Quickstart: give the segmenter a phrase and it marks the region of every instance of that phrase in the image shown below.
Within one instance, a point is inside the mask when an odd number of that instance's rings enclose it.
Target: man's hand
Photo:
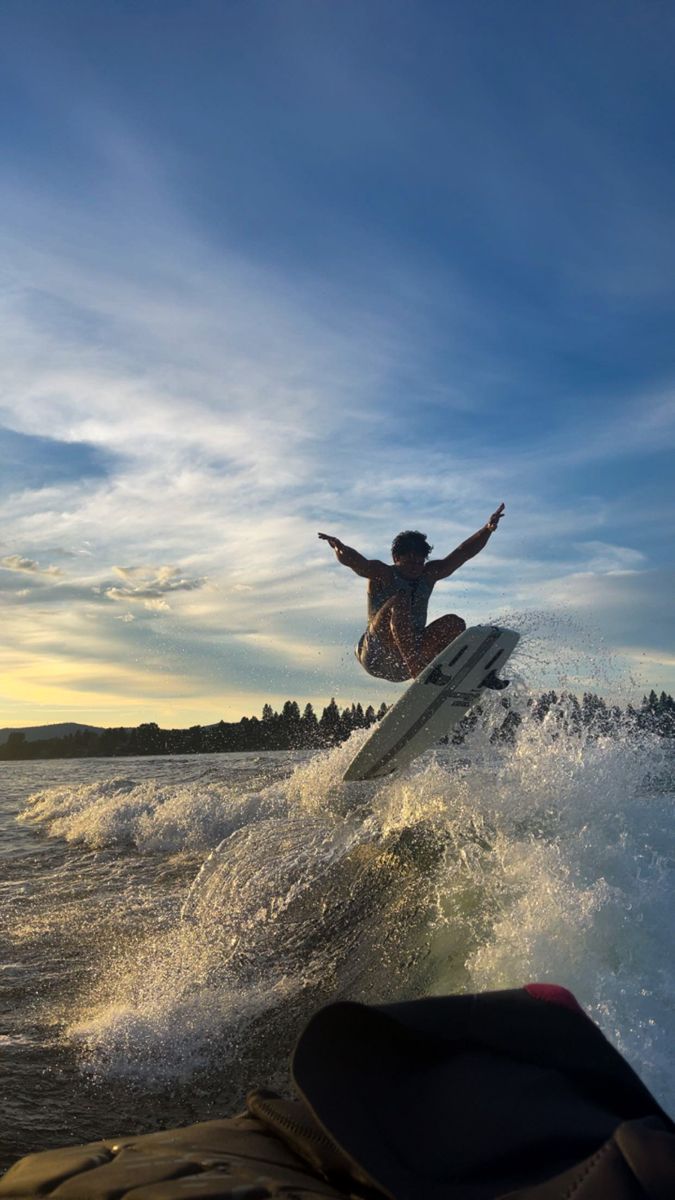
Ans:
[[[490,517],[486,524],[486,528],[491,532],[495,531],[499,522],[504,515],[505,505],[503,501],[498,508]]]
[[[337,538],[331,535],[319,532],[318,535],[319,539],[326,540],[333,550],[337,552],[338,550],[343,549],[343,543]]]

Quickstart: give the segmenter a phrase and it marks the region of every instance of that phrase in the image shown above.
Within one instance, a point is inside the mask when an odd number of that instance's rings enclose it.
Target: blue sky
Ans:
[[[2,370],[0,401],[0,606],[6,634],[0,657],[0,725],[72,719],[124,724],[151,719],[180,726],[259,711],[265,699],[378,702],[397,694],[359,671],[352,650],[364,624],[363,584],[336,563],[315,532],[324,528],[370,555],[382,557],[399,528],[420,527],[443,554],[480,526],[502,499],[509,514],[487,550],[434,593],[431,616],[458,611],[471,623],[509,618],[538,649],[521,667],[534,688],[558,681],[604,691],[610,658],[625,689],[639,696],[647,685],[675,691],[673,620],[673,452],[675,440],[675,81],[672,64],[675,13],[669,4],[307,0],[4,2],[0,9],[0,222]]]

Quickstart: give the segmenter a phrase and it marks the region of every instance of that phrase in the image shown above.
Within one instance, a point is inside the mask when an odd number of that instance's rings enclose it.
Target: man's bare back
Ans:
[[[454,614],[448,614],[426,625],[428,601],[435,584],[450,575],[482,550],[504,515],[505,506],[502,502],[484,526],[444,558],[428,561],[431,548],[424,535],[418,531],[405,531],[396,537],[392,545],[392,563],[367,559],[332,535],[318,533],[319,538],[327,541],[335,552],[338,561],[368,581],[368,626],[358,645],[357,656],[365,670],[372,675],[394,681],[402,681],[416,677],[437,654],[466,628],[465,620]]]

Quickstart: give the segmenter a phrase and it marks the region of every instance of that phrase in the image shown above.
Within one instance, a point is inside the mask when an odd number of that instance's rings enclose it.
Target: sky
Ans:
[[[600,691],[611,676],[638,698],[646,688],[675,692],[673,493],[675,430],[675,8],[662,0],[510,0],[4,0],[0,8],[0,613],[0,725],[21,726],[73,720],[94,724],[187,726],[260,714],[264,702],[380,703],[401,691],[363,673],[352,650],[365,625],[364,582],[338,564],[316,531],[328,531],[370,557],[385,558],[399,529],[422,529],[441,557],[481,526],[502,500],[507,514],[485,551],[433,592],[430,617],[457,611],[471,624],[500,621],[523,631],[522,673],[533,688],[555,684]]]

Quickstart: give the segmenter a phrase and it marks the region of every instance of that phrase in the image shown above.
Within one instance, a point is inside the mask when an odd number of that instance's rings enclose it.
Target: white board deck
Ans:
[[[519,640],[519,633],[496,626],[477,626],[468,629],[451,643],[424,669],[382,719],[350,764],[343,777],[345,781],[363,781],[385,776],[403,768],[449,733],[481,695],[485,678],[503,667]]]

